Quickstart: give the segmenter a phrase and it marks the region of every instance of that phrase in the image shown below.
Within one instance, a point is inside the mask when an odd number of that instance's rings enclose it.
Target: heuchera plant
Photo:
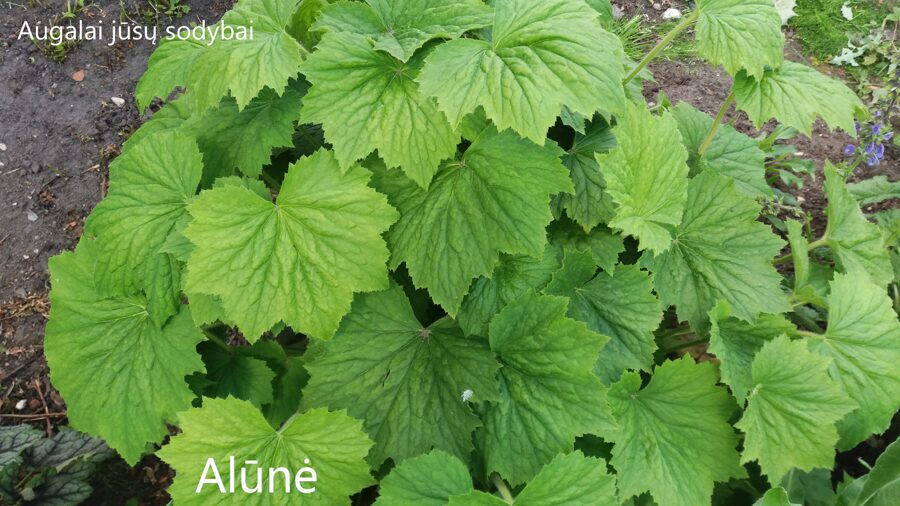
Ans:
[[[733,103],[758,127],[774,119],[809,136],[816,117],[851,134],[862,104],[845,85],[784,57],[780,18],[771,0],[697,0],[695,9],[639,63],[626,60],[619,41],[603,28],[611,21],[609,0],[366,0],[240,0],[223,22],[255,29],[253,41],[167,41],[155,52],[135,94],[141,107],[170,98],[130,140],[110,169],[110,192],[91,214],[77,249],[51,259],[52,307],[45,345],[54,383],[65,398],[72,427],[103,438],[130,464],[154,451],[178,473],[169,491],[179,505],[226,501],[215,484],[196,489],[210,457],[223,471],[253,459],[245,485],[256,485],[256,468],[316,469],[316,493],[286,495],[281,480],[255,495],[236,493],[230,500],[249,503],[347,504],[356,493],[382,504],[613,504],[631,499],[674,505],[727,504],[786,504],[813,493],[835,498],[828,475],[836,455],[887,429],[900,404],[900,326],[887,288],[894,289],[898,242],[896,209],[870,223],[847,183],[847,165],[825,165],[828,228],[815,238],[806,224],[789,220],[787,242],[759,219],[762,202],[772,196],[759,143],[722,122]],[[649,107],[639,92],[650,60],[687,28],[693,28],[698,54],[732,75],[734,85],[715,119],[685,103]],[[840,487],[841,501],[858,505],[879,496],[897,467],[896,447],[871,475]],[[712,358],[699,360],[675,351],[705,340]]]

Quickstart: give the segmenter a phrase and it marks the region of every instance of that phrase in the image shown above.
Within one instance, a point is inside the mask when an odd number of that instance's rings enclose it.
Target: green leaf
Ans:
[[[207,27],[206,40],[167,41],[151,56],[146,73],[142,76],[136,91],[137,100],[142,112],[156,96],[165,100],[175,87],[185,87],[190,101],[199,112],[217,106],[221,98],[229,94],[235,98],[239,108],[243,110],[266,86],[280,96],[291,78],[296,78],[305,49],[285,30],[296,8],[295,3],[275,0],[240,0],[234,8],[223,16],[223,24],[236,30],[248,30],[246,40],[222,38],[219,24]],[[214,29],[219,30],[219,38],[213,43],[209,43]],[[252,40],[249,36],[251,26],[253,30]]]
[[[98,252],[92,250],[90,240],[85,238],[75,253],[66,252],[50,260],[52,314],[46,330],[45,350],[54,385],[66,400],[69,421],[74,428],[102,438],[130,464],[137,463],[147,443],[157,443],[169,434],[166,423],[174,419],[176,413],[190,406],[193,395],[184,380],[185,376],[204,369],[195,347],[204,338],[191,321],[190,311],[184,307],[161,328],[149,318],[146,297],[138,295],[113,295],[100,289],[96,283],[94,265]]]
[[[379,489],[379,498],[375,501],[375,506],[446,506],[451,497],[465,494],[473,490],[472,481],[467,468],[460,460],[439,450],[434,450],[430,453],[406,460],[392,470],[390,474],[381,481]]]
[[[829,202],[826,211],[829,221],[824,235],[829,248],[833,250],[843,271],[854,276],[862,275],[880,286],[886,286],[893,278],[893,272],[883,236],[877,225],[868,221],[860,209],[858,204],[833,165],[827,163],[825,169],[825,192]]]
[[[232,350],[225,350],[210,341],[200,345],[200,349],[207,371],[207,378],[214,384],[203,393],[211,397],[225,398],[231,396],[248,401],[258,407],[269,404],[273,401],[273,387],[272,382],[275,378],[275,374],[267,365],[265,361],[248,355],[243,352],[244,348],[236,348]]]
[[[188,263],[186,287],[188,291],[219,296],[228,315],[251,341],[280,321],[306,334],[322,338],[330,337],[349,308],[354,292],[375,291],[386,286],[386,263],[388,252],[381,235],[396,219],[396,212],[386,203],[386,199],[367,186],[370,173],[356,165],[342,175],[331,152],[320,151],[290,166],[275,204],[249,190],[236,187],[224,187],[203,192],[189,207],[193,220],[184,233],[196,246]]]
[[[723,482],[735,477],[746,477],[738,462],[738,455],[735,449],[738,439],[728,422],[735,405],[723,388],[716,386],[717,376],[714,366],[707,362],[696,364],[688,355],[677,361],[668,361],[657,367],[648,385],[642,388],[640,374],[628,371],[609,389],[609,402],[619,429],[603,438],[614,443],[611,462],[617,471],[620,500],[648,492],[660,506],[709,504],[714,482]]]
[[[366,430],[376,443],[369,460],[376,467],[389,458],[398,462],[436,448],[467,461],[472,449],[472,431],[481,424],[468,403],[498,398],[495,376],[498,367],[484,338],[466,337],[452,320],[444,319],[426,327],[417,320],[401,287],[395,286],[386,291],[358,296],[333,339],[324,344],[321,353],[306,364],[311,378],[304,392],[303,405],[347,410],[351,415],[364,420]]]
[[[495,3],[492,40],[458,39],[440,45],[428,56],[419,80],[423,93],[434,96],[454,127],[460,124],[461,119],[481,106],[500,131],[509,128],[538,143],[543,143],[548,129],[554,124],[564,105],[574,112],[590,118],[598,109],[608,114],[622,112],[626,102],[622,82],[624,70],[621,64],[623,53],[619,39],[603,29],[596,12],[582,1],[556,0],[509,0]]]
[[[793,335],[797,329],[782,315],[761,314],[752,321],[748,322],[731,317],[731,307],[726,301],[720,301],[709,313],[711,327],[710,332],[709,351],[719,359],[722,381],[729,386],[736,399],[743,404],[752,386],[751,367],[755,355],[765,343],[783,334]]]
[[[157,454],[176,471],[175,481],[168,490],[176,503],[218,504],[224,501],[250,505],[267,505],[272,503],[350,505],[349,496],[373,483],[364,459],[372,443],[363,432],[361,423],[342,412],[329,412],[323,409],[312,410],[294,417],[279,429],[275,430],[252,404],[232,398],[203,400],[203,406],[179,414],[181,434],[173,437]],[[248,484],[255,484],[254,465],[244,464],[243,459],[258,461],[257,466],[263,469],[265,481],[267,468],[285,467],[293,474],[306,465],[314,469],[317,477],[315,494],[305,495],[300,493],[277,472],[269,485],[273,487],[272,493],[266,488],[262,494],[240,494],[241,485],[229,481],[229,457],[234,457],[236,466],[248,465]],[[227,491],[232,484],[239,492],[229,497],[221,492],[216,484],[207,484],[197,493],[198,482],[208,464],[208,459],[213,459]],[[286,482],[293,494],[284,493]],[[210,469],[205,477],[215,478]]]
[[[555,249],[549,245],[545,249],[542,257],[538,258],[522,255],[501,255],[500,260],[489,277],[482,276],[474,281],[460,308],[457,318],[460,327],[468,334],[487,336],[490,320],[505,306],[512,301],[530,291],[542,289],[550,280],[553,273],[560,266]]]
[[[368,0],[364,3],[350,2],[339,2],[324,8],[313,29],[340,32],[349,32],[365,36],[374,42],[374,49],[386,52],[400,61],[408,61],[419,48],[429,41],[435,39],[456,39],[468,31],[489,26],[493,18],[491,9],[478,0]]]
[[[550,281],[542,291],[548,294],[570,297],[576,290],[581,288],[597,274],[598,266],[590,251],[585,251],[567,248],[563,252],[563,258],[559,269],[554,272]]]
[[[669,248],[672,240],[671,229],[678,225],[681,221],[687,195],[688,174],[687,153],[683,145],[676,120],[671,115],[655,116],[643,105],[630,105],[625,108],[625,113],[617,117],[617,124],[613,129],[618,145],[607,154],[601,154],[596,157],[607,184],[606,190],[617,204],[615,216],[609,223],[610,227],[617,228],[639,240],[641,249],[649,249],[658,254]]]
[[[859,504],[867,504],[873,506],[888,506],[892,504],[897,504],[900,499],[900,443],[893,441],[878,458],[874,467],[869,473],[859,497]]]
[[[821,338],[811,340],[810,349],[833,359],[828,372],[860,407],[837,424],[841,437],[838,447],[841,451],[850,449],[870,435],[883,432],[889,427],[892,418],[900,406],[900,369],[896,366],[900,361],[900,323],[885,290],[858,276],[836,274],[831,284],[830,307],[827,331]]]
[[[815,70],[800,64],[787,61],[777,70],[769,70],[754,77],[743,72],[736,75],[734,81],[734,92],[738,107],[747,113],[756,128],[760,127],[773,118],[785,125],[796,129],[807,136],[811,136],[812,126],[817,117],[821,117],[831,128],[839,128],[851,134],[855,131],[854,122],[854,114],[857,109],[863,109],[862,103],[855,93],[840,81],[827,77]]]
[[[272,199],[272,194],[264,182],[257,179],[242,178],[237,176],[229,176],[216,179],[212,186],[214,188],[237,187],[249,189],[264,199]]]
[[[793,220],[787,220],[785,223],[788,233],[788,240],[793,257],[794,273],[794,289],[795,293],[799,291],[809,283],[810,270],[809,247],[808,241],[803,234],[803,226],[800,222]]]
[[[584,324],[565,317],[568,302],[565,298],[529,293],[506,306],[490,323],[490,345],[502,366],[499,373],[500,397],[498,401],[490,401],[484,416],[483,450],[488,471],[496,471],[515,485],[530,479],[558,453],[572,451],[576,436],[609,429],[611,423],[606,404],[606,389],[592,371],[596,359],[607,338],[589,331]]]
[[[564,292],[550,290],[549,293],[570,297],[568,316],[586,323],[589,329],[602,335],[609,336],[610,340],[600,353],[594,370],[604,382],[611,383],[617,380],[626,369],[649,371],[653,361],[653,354],[657,347],[653,333],[662,320],[662,306],[654,294],[652,276],[635,265],[620,265],[612,275],[600,274]]]
[[[663,303],[676,305],[678,318],[695,323],[705,321],[707,313],[719,299],[729,302],[735,317],[749,322],[759,313],[778,314],[791,309],[780,287],[781,277],[769,262],[781,250],[783,243],[767,226],[756,221],[760,208],[752,199],[738,194],[733,181],[709,172],[704,172],[690,180],[688,191],[688,200],[682,222],[675,231],[675,242],[670,250],[655,256],[644,255],[641,263],[655,274],[654,281]]]
[[[307,86],[303,83],[292,81],[280,96],[270,89],[265,89],[242,110],[232,98],[224,99],[219,107],[201,116],[192,118],[180,131],[196,138],[202,153],[205,167],[203,183],[207,187],[215,177],[232,175],[235,168],[253,179],[259,178],[263,167],[270,162],[273,148],[293,147],[294,124],[300,119],[301,102]]]
[[[459,138],[433,100],[420,93],[414,80],[421,66],[421,57],[404,64],[389,55],[375,50],[365,36],[348,33],[328,33],[302,67],[303,73],[313,85],[304,102],[304,119],[322,123],[341,167],[345,169],[376,150],[389,167],[401,167],[407,175],[421,186],[427,188],[441,161],[454,156]],[[348,3],[338,3],[345,10]]]
[[[765,179],[765,154],[759,147],[759,142],[739,132],[729,125],[720,125],[705,152],[698,156],[697,152],[711,128],[714,120],[708,115],[685,102],[680,102],[671,111],[676,119],[685,145],[689,153],[688,163],[694,173],[706,170],[734,179],[738,192],[753,197],[770,197],[774,194]]]
[[[401,217],[387,235],[392,254],[390,266],[395,268],[404,261],[417,287],[426,287],[433,299],[451,315],[455,315],[474,278],[492,274],[501,253],[538,257],[542,255],[546,241],[545,228],[552,219],[549,208],[550,195],[573,190],[566,171],[559,159],[561,152],[556,146],[539,147],[508,132],[498,133],[492,128],[480,134],[458,161],[445,164],[426,191],[395,171],[382,172],[374,181],[376,188],[389,196],[393,205],[399,209]]]
[[[159,253],[150,257],[144,266],[145,283],[144,290],[148,301],[147,309],[151,320],[159,326],[163,326],[168,318],[177,312],[181,304],[181,290],[182,264],[171,255],[163,253]]]
[[[606,223],[615,216],[615,205],[608,193],[605,192],[606,182],[595,157],[597,153],[605,152],[615,147],[616,140],[608,124],[597,115],[587,126],[585,134],[576,134],[572,146],[562,158],[564,164],[569,170],[575,189],[574,194],[563,194],[559,196],[560,205],[565,209],[567,214],[587,232],[602,223]]]
[[[614,233],[604,225],[600,225],[586,233],[572,222],[568,220],[556,220],[549,226],[548,231],[551,244],[567,249],[572,249],[580,251],[590,251],[597,265],[608,273],[614,272],[620,254],[625,251],[624,239],[621,235]]]
[[[802,506],[789,501],[788,495],[784,488],[780,487],[776,487],[769,490],[760,498],[752,504],[755,506]]]
[[[142,289],[149,290],[155,284],[161,282],[157,276],[175,276],[173,262],[160,257],[159,250],[178,221],[187,215],[186,206],[195,194],[202,172],[201,155],[194,140],[172,133],[159,133],[133,146],[114,161],[110,169],[110,188],[108,196],[94,209],[85,226],[87,237],[96,237],[97,263],[95,274],[99,289],[113,293],[126,294]]]
[[[698,0],[697,5],[699,16],[696,28],[696,39],[697,49],[700,55],[715,65],[722,65],[729,74],[735,75],[743,69],[751,76],[762,76],[767,68],[777,68],[782,65],[784,50],[784,37],[781,31],[781,18],[774,6],[772,0]]]
[[[878,203],[886,200],[895,199],[900,199],[900,181],[889,181],[885,175],[879,175],[861,181],[857,183],[848,184],[847,188],[853,196],[858,202],[860,206],[864,206]]]
[[[745,433],[742,462],[758,461],[763,473],[767,475],[770,483],[776,486],[792,467],[807,471],[817,467],[833,467],[838,433],[834,424],[857,406],[828,375],[829,359],[809,351],[805,341],[791,341],[785,334],[764,344],[753,360],[751,389],[743,417],[735,426]]]
[[[559,454],[536,475],[511,503],[517,506],[562,506],[576,504],[618,504],[616,496],[615,477],[607,474],[606,464],[602,459],[584,456],[579,450],[568,454]],[[455,506],[501,506],[509,503],[480,491],[472,491],[467,494],[451,497],[449,504]]]

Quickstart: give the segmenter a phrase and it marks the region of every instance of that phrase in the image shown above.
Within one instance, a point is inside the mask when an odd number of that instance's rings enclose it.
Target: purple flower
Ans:
[[[894,132],[892,131],[888,131],[887,133],[886,131],[882,137],[884,141],[889,141],[893,138],[894,134]]]
[[[861,132],[861,126],[859,122],[860,121],[854,120],[856,132],[856,133],[858,136]]]
[[[873,136],[878,136],[881,132],[881,123],[877,123],[875,124],[874,124],[871,130]]]
[[[876,118],[880,118],[882,117],[882,113],[880,110],[875,112],[875,116]]]
[[[883,144],[878,144],[875,150],[875,156],[881,161],[884,157],[885,148]]]
[[[856,146],[852,144],[848,144],[844,149],[843,153],[845,154],[843,155],[849,156],[854,154],[856,150]]]
[[[865,149],[865,154],[870,156],[874,156],[876,151],[876,145],[874,141],[868,144]]]

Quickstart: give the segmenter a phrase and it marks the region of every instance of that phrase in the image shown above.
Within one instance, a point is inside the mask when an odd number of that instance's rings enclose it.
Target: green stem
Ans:
[[[281,185],[278,181],[264,170],[261,173],[262,179],[276,192],[280,191]]]
[[[624,80],[625,84],[629,83],[635,77],[654,59],[661,54],[665,47],[675,39],[679,35],[699,18],[699,11],[695,11],[689,16],[685,17],[683,21],[673,28],[639,63],[629,74]]]
[[[508,504],[513,504],[514,499],[507,485],[500,476],[495,473],[491,475],[491,479],[504,501]]]
[[[730,108],[735,99],[733,87],[725,101],[722,105],[706,137],[701,145],[698,149],[698,155],[703,155],[711,143],[719,127],[722,123],[727,112]]]
[[[823,235],[823,237],[813,242],[808,244],[808,251],[811,251],[827,244],[827,237]],[[773,260],[773,265],[781,265],[789,262],[793,260],[793,251],[791,253]]]
[[[822,337],[820,334],[803,330],[798,329],[796,332],[797,335],[801,337],[805,337],[809,338],[818,339]]]
[[[212,332],[204,329],[203,333],[209,340],[225,350],[230,353],[232,351],[232,347],[226,343],[223,339],[216,335]]]
[[[708,342],[710,338],[701,338],[690,341],[676,344],[663,350],[663,355],[667,355],[674,352]]]

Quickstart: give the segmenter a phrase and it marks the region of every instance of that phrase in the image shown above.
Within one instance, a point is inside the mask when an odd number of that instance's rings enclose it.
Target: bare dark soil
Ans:
[[[81,233],[84,219],[105,193],[108,163],[118,154],[120,145],[142,122],[132,96],[135,84],[144,71],[153,46],[145,41],[107,46],[107,41],[85,42],[72,49],[62,63],[55,62],[30,41],[16,39],[23,22],[47,21],[64,11],[65,0],[0,0],[0,145],[0,188],[0,425],[30,422],[51,432],[65,420],[65,404],[52,387],[42,351],[43,330],[49,308],[47,259],[74,246]],[[645,85],[648,100],[655,100],[658,90],[663,89],[673,103],[683,100],[714,115],[729,91],[729,76],[697,60],[661,61],[650,66],[657,82]],[[119,462],[110,462],[108,490],[127,490],[140,497],[142,503],[164,502],[169,471],[150,457],[133,470]],[[811,139],[794,139],[798,156],[815,160],[820,169],[826,159],[840,160],[842,148],[851,140],[846,134],[831,132],[818,123]],[[88,0],[89,6],[78,17],[86,22],[121,20],[125,17],[141,20],[137,10],[147,5],[146,0],[125,0],[123,12],[119,0]],[[686,2],[674,0],[614,0],[625,16],[642,15],[652,24],[661,21],[662,12],[669,7],[685,8]],[[179,20],[159,17],[160,25],[217,20],[233,0],[190,0],[191,13]],[[805,209],[821,219],[825,205],[821,174],[799,191]],[[900,178],[900,153],[891,147],[886,162],[875,168],[860,167],[857,177],[864,178],[883,173],[893,180]],[[746,133],[756,133],[743,114],[735,126]],[[789,49],[790,59],[803,60],[795,43]],[[91,504],[118,503],[108,498]],[[112,97],[125,100],[118,106]],[[107,488],[101,481],[94,488]]]

